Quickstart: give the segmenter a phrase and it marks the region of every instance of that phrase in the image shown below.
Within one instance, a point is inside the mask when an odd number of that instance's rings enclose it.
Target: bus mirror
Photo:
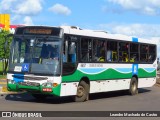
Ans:
[[[71,43],[69,47],[69,54],[75,54],[75,46],[76,48],[75,42],[71,42]]]

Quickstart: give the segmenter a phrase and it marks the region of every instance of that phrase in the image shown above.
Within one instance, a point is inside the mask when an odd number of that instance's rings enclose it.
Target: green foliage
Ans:
[[[8,37],[6,36],[10,34],[10,32],[8,31],[1,30],[0,33],[0,59],[2,62],[2,67],[1,65],[2,69],[2,73],[5,74],[7,70],[8,66],[9,58],[10,45],[12,40],[12,37]],[[5,46],[6,41],[7,39],[8,43],[6,47]]]

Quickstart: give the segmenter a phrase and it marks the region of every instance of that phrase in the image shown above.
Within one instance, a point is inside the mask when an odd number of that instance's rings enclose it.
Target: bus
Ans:
[[[18,27],[14,33],[12,43],[10,48],[9,69],[7,75],[7,87],[9,91],[26,91],[32,95],[37,99],[40,100],[44,99],[48,96],[56,96],[60,97],[67,96],[73,96],[75,102],[81,102],[89,100],[89,95],[93,93],[98,93],[103,92],[123,90],[128,90],[130,95],[134,95],[138,94],[138,88],[151,87],[156,83],[157,57],[157,47],[154,41],[118,34],[110,34],[104,31],[88,30],[84,30],[78,27],[74,26],[62,26],[58,27],[40,26],[24,26],[22,27]]]

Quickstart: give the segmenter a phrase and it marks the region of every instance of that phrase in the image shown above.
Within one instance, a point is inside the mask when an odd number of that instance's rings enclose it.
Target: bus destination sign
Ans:
[[[17,28],[15,34],[20,35],[49,35],[56,36],[60,36],[60,33],[61,29],[60,28],[52,27],[41,27],[37,26],[39,27],[25,26],[27,27],[21,27]]]
[[[42,35],[46,34],[44,35],[50,35],[52,33],[52,29],[46,28],[48,29],[42,28],[44,29],[34,28],[29,28],[25,29],[24,33],[27,34],[44,34]]]

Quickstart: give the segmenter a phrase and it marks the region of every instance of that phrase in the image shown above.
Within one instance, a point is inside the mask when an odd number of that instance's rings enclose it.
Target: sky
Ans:
[[[72,25],[77,26],[83,29],[104,30],[110,33],[117,34],[121,34],[138,37],[145,38],[152,40],[158,40],[158,51],[160,51],[160,0],[0,0],[0,14],[9,13],[11,16],[11,24],[39,25],[55,26],[68,25]],[[158,52],[158,56],[160,57],[160,52]]]

